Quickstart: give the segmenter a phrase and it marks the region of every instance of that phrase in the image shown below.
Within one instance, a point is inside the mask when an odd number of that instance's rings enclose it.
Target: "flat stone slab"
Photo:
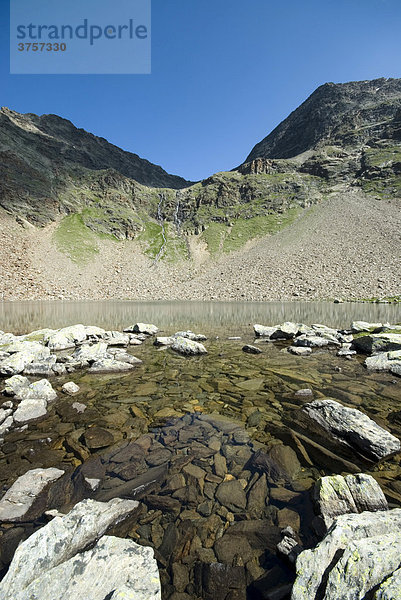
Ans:
[[[332,438],[340,443],[352,448],[370,460],[379,461],[400,451],[401,447],[400,441],[390,433],[381,427],[366,415],[357,409],[349,408],[330,398],[313,401],[303,406],[301,410],[306,419],[311,421],[317,428],[322,430],[322,434],[329,434]]]

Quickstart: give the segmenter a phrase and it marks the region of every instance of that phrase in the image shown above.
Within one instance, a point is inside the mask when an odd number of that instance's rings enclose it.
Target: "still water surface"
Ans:
[[[193,328],[197,326],[206,326],[209,334],[213,328],[225,327],[232,331],[239,327],[248,326],[251,322],[272,325],[287,321],[302,322],[306,324],[321,323],[331,327],[344,328],[348,327],[352,320],[365,320],[373,322],[388,322],[393,323],[401,321],[401,305],[394,305],[363,303],[348,303],[336,304],[329,302],[209,302],[187,301],[178,302],[100,301],[54,301],[28,301],[24,302],[0,302],[0,330],[21,333],[44,327],[56,328],[79,323],[95,325],[109,329],[119,330],[137,321],[153,323],[162,328],[172,327],[183,328]]]

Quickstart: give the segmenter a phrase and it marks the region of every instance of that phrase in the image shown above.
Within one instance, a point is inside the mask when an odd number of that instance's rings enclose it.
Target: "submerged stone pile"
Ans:
[[[119,425],[100,413],[100,408],[74,401],[90,398],[89,376],[59,385],[61,400],[48,380],[31,381],[31,376],[53,377],[84,369],[89,373],[126,373],[142,362],[127,351],[153,335],[154,346],[143,347],[160,358],[157,369],[168,355],[172,377],[179,377],[177,365],[192,364],[191,377],[196,381],[198,365],[205,365],[209,359],[204,344],[205,336],[186,330],[162,338],[156,326],[140,322],[120,332],[80,325],[21,336],[0,333],[0,371],[5,379],[4,394],[8,397],[0,410],[0,436],[44,418],[53,402],[62,424],[59,441],[61,468],[32,469],[15,481],[0,501],[0,562],[5,569],[20,541],[10,572],[0,584],[0,592],[18,600],[27,597],[54,598],[55,581],[65,595],[72,585],[78,591],[70,599],[80,598],[96,573],[106,569],[114,576],[98,580],[90,600],[160,597],[160,587],[150,545],[158,562],[163,595],[168,600],[244,600],[247,594],[265,600],[288,599],[292,580],[296,577],[292,600],[366,597],[378,585],[375,600],[391,598],[383,581],[387,577],[391,594],[397,584],[397,534],[401,522],[400,511],[388,510],[387,501],[375,479],[360,471],[401,452],[399,440],[360,410],[305,387],[285,388],[281,404],[265,384],[265,376],[251,367],[258,361],[268,362],[264,342],[278,342],[277,361],[289,351],[292,366],[324,348],[351,361],[357,352],[374,352],[367,360],[387,361],[393,374],[401,347],[401,333],[389,325],[354,322],[349,330],[339,330],[317,324],[310,326],[288,322],[271,328],[255,324],[256,344],[239,345],[240,361],[247,360],[245,371],[236,371],[231,379],[215,376],[216,382],[204,377],[199,387],[200,393],[216,398],[215,406],[238,405],[238,421],[217,413],[202,414],[196,396],[181,406],[162,405],[171,389],[163,382],[161,397],[145,416],[144,411],[157,391],[158,380],[139,383],[135,394],[121,399]],[[131,502],[125,527],[111,536],[98,531],[96,522],[108,505]],[[47,571],[37,570],[34,580],[18,565],[44,559],[33,547],[62,544],[62,558],[50,562]],[[352,475],[323,477],[310,458],[316,455],[329,459],[331,474],[336,466]],[[63,534],[66,524],[78,533],[94,521],[86,544],[76,544]],[[273,377],[290,377],[290,368],[272,367]],[[387,564],[382,569],[370,559],[373,551]],[[105,403],[114,402],[115,388],[105,396]],[[368,573],[362,583],[358,585],[356,572]],[[26,539],[27,535],[55,516],[51,522]],[[143,572],[156,574],[146,584]],[[220,342],[216,340],[208,350],[211,355]],[[301,381],[309,383],[307,373]]]

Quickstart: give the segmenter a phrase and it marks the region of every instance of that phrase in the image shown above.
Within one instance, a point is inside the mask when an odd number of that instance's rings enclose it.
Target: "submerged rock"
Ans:
[[[152,549],[136,545],[134,541],[106,536],[101,537],[109,527],[123,520],[138,508],[138,503],[131,500],[122,500],[117,498],[107,503],[85,500],[76,505],[67,515],[55,517],[52,521],[32,535],[17,548],[9,570],[0,584],[0,597],[24,600],[29,597],[44,600],[52,600],[56,597],[78,600],[88,596],[89,589],[91,600],[104,600],[104,598],[125,598],[135,600],[160,599],[160,585],[157,566]]]
[[[206,348],[202,344],[183,337],[176,337],[171,347],[171,349],[181,354],[185,355],[189,355],[206,354],[207,352]]]
[[[316,400],[303,406],[301,412],[306,421],[302,424],[306,427],[312,426],[324,436],[328,434],[334,440],[357,451],[363,456],[375,461],[379,461],[400,451],[401,445],[399,440],[359,410],[346,407],[331,398]]]
[[[296,563],[297,577],[292,590],[292,600],[330,600],[364,598],[369,591],[379,585],[397,570],[400,564],[401,540],[401,509],[394,509],[390,511],[364,512],[360,514],[348,514],[337,517],[323,540],[312,550],[305,550],[299,556]]]
[[[32,519],[41,515],[43,511],[43,504],[35,510],[35,504],[48,485],[61,477],[65,471],[56,468],[40,469],[31,470],[19,477],[2,498],[0,501],[0,521],[15,522]]]
[[[253,354],[258,354],[262,353],[262,350],[259,348],[255,346],[251,345],[245,345],[242,347],[242,351],[246,353]]]

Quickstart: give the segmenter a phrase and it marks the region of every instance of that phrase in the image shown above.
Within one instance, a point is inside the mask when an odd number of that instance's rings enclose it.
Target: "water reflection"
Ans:
[[[163,328],[203,327],[209,332],[225,327],[231,330],[257,322],[270,325],[289,320],[309,324],[318,322],[333,327],[347,327],[353,319],[393,323],[401,321],[401,305],[353,303],[336,304],[329,302],[240,302],[158,301],[153,302],[117,301],[26,301],[24,302],[0,302],[0,330],[22,333],[44,327],[56,328],[79,323],[96,325],[109,329],[121,329],[137,321],[152,322]]]

